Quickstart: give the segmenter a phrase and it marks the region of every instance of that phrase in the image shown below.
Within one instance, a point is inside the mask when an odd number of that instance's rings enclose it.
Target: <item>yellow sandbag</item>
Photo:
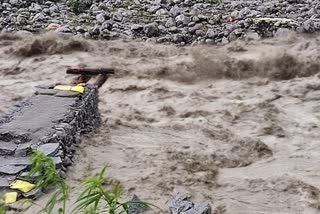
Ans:
[[[84,91],[84,87],[80,85],[76,85],[78,86],[73,86],[71,87],[71,91],[80,92],[78,93],[83,93]]]
[[[71,87],[73,86],[65,85],[58,85],[54,87],[54,89],[59,90],[71,90]]]
[[[7,192],[9,193],[5,193],[4,196],[4,203],[7,204],[11,204],[16,202],[17,201],[18,193],[16,192]]]
[[[10,184],[10,188],[13,189],[17,189],[25,193],[29,192],[30,191],[35,188],[35,185],[31,183],[25,181],[19,180],[18,180],[14,181],[14,182]]]
[[[83,83],[81,83],[75,86],[65,85],[58,85],[54,87],[54,89],[59,90],[64,90],[77,92],[82,93],[84,93],[85,88],[84,90],[84,88],[85,84]]]

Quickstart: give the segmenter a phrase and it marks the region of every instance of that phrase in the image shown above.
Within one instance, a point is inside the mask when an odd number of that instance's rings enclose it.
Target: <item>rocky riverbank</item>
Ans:
[[[320,31],[320,0],[277,0],[273,1],[255,0],[240,1],[230,0],[147,0],[85,0],[81,1],[84,5],[83,10],[77,10],[70,2],[54,0],[50,1],[32,0],[2,0],[0,4],[0,31],[4,32],[25,31],[37,33],[48,30],[53,30],[59,34],[78,35],[85,38],[102,39],[130,38],[140,40],[150,40],[160,43],[174,43],[180,45],[203,43],[210,44],[228,43],[238,39],[257,40],[261,38],[284,35],[291,31],[306,33]]]

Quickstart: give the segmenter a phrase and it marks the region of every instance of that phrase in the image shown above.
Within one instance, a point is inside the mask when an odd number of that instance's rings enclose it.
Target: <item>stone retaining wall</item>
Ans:
[[[26,175],[31,165],[31,157],[32,151],[39,150],[54,158],[57,168],[63,173],[71,163],[77,146],[80,142],[80,134],[91,131],[100,124],[100,117],[98,109],[98,89],[92,85],[86,85],[84,94],[80,94],[69,91],[61,91],[55,90],[49,87],[40,87],[35,95],[13,106],[0,120],[0,192],[2,193],[8,188],[10,183],[18,177]]]

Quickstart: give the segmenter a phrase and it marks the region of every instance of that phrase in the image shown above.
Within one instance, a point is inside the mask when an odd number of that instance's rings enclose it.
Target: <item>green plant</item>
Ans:
[[[67,2],[72,11],[76,14],[79,14],[83,12],[87,9],[92,5],[92,1],[88,0],[68,0]]]
[[[134,202],[120,202],[121,198],[121,189],[119,181],[116,183],[112,191],[109,191],[104,188],[105,179],[104,176],[106,170],[105,166],[96,177],[91,177],[87,178],[83,184],[85,188],[78,198],[76,202],[77,205],[73,211],[76,213],[81,212],[88,214],[104,213],[115,214],[128,213],[130,204],[138,204],[149,208],[154,205],[142,201]]]
[[[104,185],[107,180],[104,176],[106,170],[105,166],[98,175],[94,177],[90,177],[85,180],[83,184],[85,188],[77,199],[75,204],[76,206],[73,211],[75,213],[81,212],[87,214],[107,213],[112,214],[128,213],[130,205],[137,204],[149,208],[152,206],[157,207],[149,203],[141,201],[136,201],[120,202],[121,198],[121,191],[120,182],[116,183],[111,192],[105,189]],[[57,170],[53,159],[41,152],[37,151],[32,154],[32,167],[29,175],[30,179],[35,176],[35,182],[36,188],[46,189],[51,187],[55,187],[58,189],[54,191],[44,207],[41,206],[31,201],[31,203],[41,207],[41,212],[52,214],[56,206],[57,205],[62,203],[62,207],[57,210],[59,214],[66,214],[67,201],[69,200],[69,187],[65,181],[60,176]],[[0,214],[6,214],[1,212],[1,206],[0,208]]]
[[[3,202],[1,202],[0,205],[0,214],[6,214],[6,210],[5,206]]]
[[[30,178],[34,176],[36,177],[35,182],[36,188],[44,189],[52,187],[57,187],[57,188],[52,195],[45,206],[41,211],[51,214],[57,204],[62,202],[63,207],[59,208],[59,213],[66,213],[66,204],[69,198],[69,187],[66,183],[61,177],[59,173],[56,168],[53,158],[46,156],[43,152],[35,151],[32,156],[32,166],[31,170],[29,174]]]

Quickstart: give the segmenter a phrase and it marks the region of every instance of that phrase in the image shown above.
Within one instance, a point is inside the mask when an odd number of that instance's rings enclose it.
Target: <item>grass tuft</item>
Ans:
[[[62,206],[59,210],[59,214],[63,214],[66,213],[66,205],[69,198],[69,187],[66,183],[61,177],[59,173],[56,168],[54,161],[51,157],[46,156],[43,152],[35,151],[32,156],[32,167],[28,177],[36,176],[35,182],[36,188],[45,189],[52,187],[56,187],[57,188],[53,193],[45,206],[41,211],[45,212],[49,214],[53,213],[54,209],[56,205],[62,202]]]
[[[111,191],[106,190],[104,186],[105,181],[104,175],[106,171],[106,167],[104,167],[99,174],[95,177],[91,177],[87,178],[83,184],[85,188],[78,198],[76,202],[77,205],[73,211],[75,213],[83,212],[88,214],[95,213],[105,213],[114,214],[129,213],[129,208],[130,204],[138,204],[150,208],[151,204],[142,201],[134,202],[121,202],[121,197],[122,193],[121,190],[121,186],[119,182],[117,182]]]
[[[156,207],[155,205],[141,201],[133,201],[121,202],[122,193],[121,190],[121,186],[119,182],[115,184],[111,191],[107,190],[104,186],[107,180],[104,176],[107,168],[105,166],[96,177],[89,177],[84,181],[82,185],[84,189],[78,197],[75,203],[75,207],[72,212],[73,213],[98,214],[98,213],[121,214],[128,214],[129,212],[130,205],[138,205],[147,208]],[[57,170],[53,159],[41,152],[37,151],[32,154],[32,167],[29,176],[30,180],[35,177],[34,181],[37,188],[44,190],[52,188],[57,188],[51,195],[45,206],[39,205],[30,199],[26,199],[24,202],[33,204],[41,207],[40,213],[44,213],[51,214],[56,213],[60,214],[71,213],[67,212],[67,203],[70,197],[70,189],[67,183],[61,178],[59,173]],[[0,214],[6,214],[6,207],[0,200]],[[56,208],[58,204],[60,207]]]

